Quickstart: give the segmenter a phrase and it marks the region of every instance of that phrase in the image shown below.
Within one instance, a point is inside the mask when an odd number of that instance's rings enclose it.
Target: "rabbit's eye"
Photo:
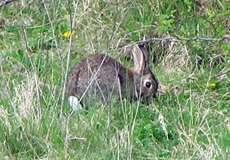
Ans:
[[[145,85],[148,89],[149,88],[151,87],[151,83],[150,82],[146,82]]]

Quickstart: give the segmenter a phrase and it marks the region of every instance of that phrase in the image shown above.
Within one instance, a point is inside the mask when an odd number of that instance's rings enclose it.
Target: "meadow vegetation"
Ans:
[[[84,1],[72,0],[19,0],[0,7],[0,159],[120,159],[180,159],[225,160],[230,159],[230,0],[123,0],[88,0]],[[148,105],[123,99],[123,103],[115,102],[107,106],[96,103],[88,108],[74,113],[69,106],[65,96],[65,85],[67,73],[73,65],[89,54],[98,53],[106,53],[128,66],[133,65],[126,57],[124,46],[137,43],[146,40],[150,40],[151,67],[159,81],[163,85],[164,94],[158,97]]]

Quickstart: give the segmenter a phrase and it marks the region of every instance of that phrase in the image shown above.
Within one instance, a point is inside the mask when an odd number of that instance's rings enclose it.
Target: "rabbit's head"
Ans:
[[[157,92],[158,86],[158,82],[156,78],[152,72],[149,67],[149,56],[147,46],[146,44],[142,44],[140,45],[134,45],[132,51],[132,56],[134,63],[134,67],[135,68],[131,69],[133,77],[133,95],[136,100],[147,100],[150,98],[155,97]]]

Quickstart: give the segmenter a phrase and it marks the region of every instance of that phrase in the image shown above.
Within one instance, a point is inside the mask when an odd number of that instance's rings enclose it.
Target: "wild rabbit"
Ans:
[[[80,102],[85,105],[95,104],[98,100],[105,104],[106,103],[110,102],[112,97],[123,98],[130,98],[134,100],[146,100],[152,97],[155,97],[158,87],[158,82],[154,75],[151,71],[149,67],[148,53],[147,49],[145,45],[134,45],[131,52],[134,63],[134,68],[128,69],[114,59],[104,54],[92,54],[87,57],[74,66],[68,76],[67,87],[67,93],[71,106],[74,107]]]

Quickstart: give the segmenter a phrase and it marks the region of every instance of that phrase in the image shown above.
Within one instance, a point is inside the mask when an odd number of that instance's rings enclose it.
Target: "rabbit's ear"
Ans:
[[[144,56],[142,52],[142,51],[138,45],[134,45],[132,51],[133,58],[134,64],[134,71],[140,74],[144,72],[143,71],[145,67],[145,63]]]
[[[144,57],[145,68],[143,69],[148,69],[149,67],[149,52],[148,48],[149,50],[148,46],[149,47],[147,43],[142,43],[144,44],[139,44],[138,46],[141,50]]]

